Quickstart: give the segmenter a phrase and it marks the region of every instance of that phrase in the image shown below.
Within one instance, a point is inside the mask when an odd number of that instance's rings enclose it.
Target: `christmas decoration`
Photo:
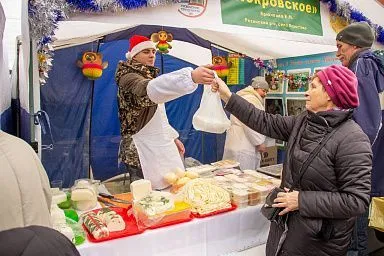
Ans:
[[[212,64],[214,65],[212,69],[216,71],[217,75],[222,79],[223,79],[228,76],[230,67],[231,67],[231,63],[227,63],[227,61],[226,57],[222,56],[213,56],[212,59]]]
[[[39,78],[40,84],[44,84],[48,77],[48,73],[52,66],[53,48],[51,44],[53,40],[54,31],[58,26],[58,22],[65,19],[67,16],[65,11],[67,7],[65,0],[54,0],[50,1],[38,0],[32,0],[28,2],[28,10],[29,18],[28,16],[30,31],[30,36],[36,43],[38,63]]]
[[[340,18],[338,19],[345,19],[347,23],[348,24],[349,24],[355,21],[359,22],[360,21],[365,21],[369,23],[374,30],[376,35],[376,39],[378,43],[384,44],[384,28],[381,26],[373,23],[359,11],[349,4],[348,2],[339,0],[319,0],[322,2],[328,5],[329,11]],[[331,14],[331,24],[332,24],[334,17],[333,18]],[[336,23],[340,23],[338,20]]]
[[[87,78],[91,80],[95,80],[101,77],[104,68],[105,70],[108,66],[108,62],[103,62],[102,59],[102,55],[101,53],[89,52],[85,52],[82,57],[82,60],[77,60],[77,64],[82,70],[83,75],[87,77]]]
[[[162,30],[157,33],[153,33],[151,36],[151,40],[155,43],[157,43],[156,46],[157,49],[162,53],[166,53],[170,52],[167,50],[172,48],[172,46],[168,43],[173,41],[173,35],[163,30]]]

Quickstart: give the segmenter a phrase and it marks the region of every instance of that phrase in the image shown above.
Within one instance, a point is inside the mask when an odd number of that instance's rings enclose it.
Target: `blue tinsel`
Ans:
[[[52,38],[50,36],[46,36],[42,38],[41,43],[44,45],[49,43],[52,42]]]
[[[322,0],[320,1],[328,5],[329,6],[329,10],[332,12],[337,12],[337,4],[335,0]]]
[[[147,1],[145,0],[117,0],[118,3],[122,6],[127,9],[132,9],[136,8],[145,7],[147,5]]]
[[[377,31],[377,41],[383,44],[384,44],[384,28],[382,26],[378,26]]]
[[[71,5],[77,9],[81,11],[89,11],[98,12],[100,11],[100,7],[92,0],[66,0],[67,3]]]
[[[361,12],[354,10],[352,10],[350,15],[351,19],[352,19],[359,22],[362,21],[368,21],[368,20]]]

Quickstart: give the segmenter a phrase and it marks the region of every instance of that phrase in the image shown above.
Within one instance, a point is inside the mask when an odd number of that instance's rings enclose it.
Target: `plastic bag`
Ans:
[[[230,126],[230,121],[227,117],[222,106],[221,99],[220,101],[219,93],[211,91],[211,85],[204,85],[204,89],[199,109],[196,112],[193,117],[192,124],[195,129],[207,132],[220,134],[225,132]]]

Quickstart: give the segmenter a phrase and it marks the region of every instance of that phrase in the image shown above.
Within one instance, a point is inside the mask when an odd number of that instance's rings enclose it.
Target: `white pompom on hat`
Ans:
[[[130,45],[129,50],[126,54],[126,58],[129,60],[130,60],[136,55],[143,50],[148,49],[155,49],[156,51],[156,48],[153,42],[148,38],[144,36],[138,35],[134,35],[130,38],[129,43]]]

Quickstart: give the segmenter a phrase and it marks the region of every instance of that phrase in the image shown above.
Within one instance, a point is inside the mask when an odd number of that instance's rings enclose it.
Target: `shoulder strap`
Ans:
[[[327,133],[322,139],[319,144],[310,154],[306,160],[302,165],[299,172],[299,176],[290,189],[289,192],[292,192],[295,187],[300,183],[302,177],[308,168],[308,167],[313,160],[318,154],[323,147],[324,147],[327,142],[332,136],[342,125],[337,126],[339,127],[332,129],[329,133],[329,129],[327,132]]]

